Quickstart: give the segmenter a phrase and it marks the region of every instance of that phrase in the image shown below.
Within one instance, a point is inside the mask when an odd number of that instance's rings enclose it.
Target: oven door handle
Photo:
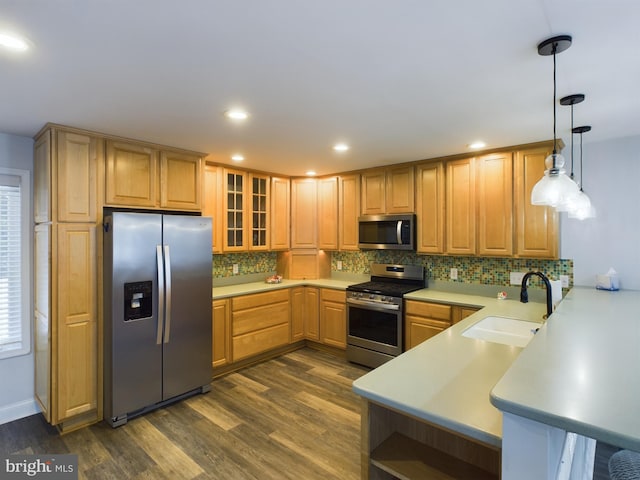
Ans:
[[[363,306],[370,310],[381,311],[397,311],[400,309],[400,305],[394,304],[376,304],[366,301],[348,298],[346,302],[349,304],[354,305]]]

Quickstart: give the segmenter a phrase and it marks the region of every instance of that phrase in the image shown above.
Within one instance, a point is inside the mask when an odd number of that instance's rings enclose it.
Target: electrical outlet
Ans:
[[[525,272],[510,272],[510,284],[513,285],[520,285],[522,284],[522,280],[525,274]]]
[[[342,261],[338,260],[337,263],[337,270],[342,270],[343,266]]]
[[[451,268],[450,271],[450,279],[455,280],[459,279],[458,278],[458,269],[456,268]]]
[[[569,276],[567,275],[560,275],[559,278],[560,279],[562,288],[569,288]]]
[[[239,273],[239,265],[237,264],[233,264],[232,267],[232,272],[235,276],[236,275]]]

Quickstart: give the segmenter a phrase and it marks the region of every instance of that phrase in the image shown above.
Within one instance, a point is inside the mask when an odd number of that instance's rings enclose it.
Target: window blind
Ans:
[[[9,356],[13,350],[16,355],[24,352],[28,332],[25,332],[25,317],[23,297],[25,293],[23,289],[23,259],[23,248],[26,248],[27,239],[23,242],[23,209],[21,192],[20,177],[11,175],[0,175],[0,357]]]

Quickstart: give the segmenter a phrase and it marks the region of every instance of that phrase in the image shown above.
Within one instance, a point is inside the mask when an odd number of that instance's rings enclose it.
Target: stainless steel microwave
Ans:
[[[408,250],[415,250],[415,214],[403,214],[401,215],[370,215],[360,216],[358,220],[359,224],[358,235],[359,242],[358,245],[360,249],[385,249]]]

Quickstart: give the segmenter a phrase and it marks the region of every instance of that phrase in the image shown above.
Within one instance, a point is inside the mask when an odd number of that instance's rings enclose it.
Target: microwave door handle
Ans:
[[[398,219],[396,228],[397,242],[398,245],[402,245],[402,238],[401,234],[402,228],[402,220],[399,220]]]

